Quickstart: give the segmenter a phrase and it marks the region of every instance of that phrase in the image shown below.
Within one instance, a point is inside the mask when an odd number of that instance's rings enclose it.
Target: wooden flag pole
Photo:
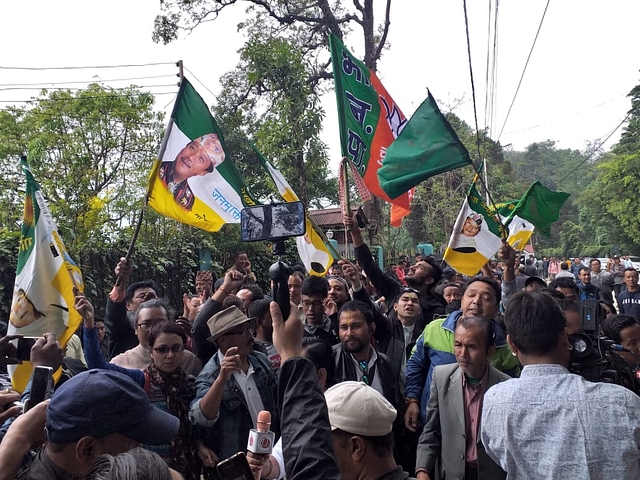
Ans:
[[[346,214],[351,217],[352,214],[350,205],[349,194],[349,182],[347,158],[345,157],[342,161],[341,168],[343,169],[344,187],[344,194]],[[348,243],[348,231],[345,225],[344,235],[345,253],[344,258],[347,259],[349,258]]]
[[[145,196],[144,202],[139,215],[136,227],[125,258],[127,263],[129,262],[134,250],[135,244],[137,240],[146,210],[151,192],[151,179],[149,182]],[[168,141],[173,125],[173,118],[170,118],[167,127],[164,137],[159,150],[158,159],[162,158],[166,150]],[[178,86],[182,86],[183,80],[183,61],[179,60],[176,64],[179,70],[178,76],[179,80]],[[121,285],[121,277],[117,277],[115,284],[116,289]],[[156,172],[156,168],[153,168],[152,173]]]

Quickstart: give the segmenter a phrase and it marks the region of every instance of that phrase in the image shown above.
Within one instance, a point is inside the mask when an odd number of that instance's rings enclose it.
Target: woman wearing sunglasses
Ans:
[[[184,371],[181,366],[186,338],[184,331],[173,322],[163,321],[154,324],[150,329],[148,342],[152,363],[144,370],[128,369],[106,362],[101,353],[97,331],[95,327],[93,307],[83,294],[76,296],[75,308],[82,315],[84,322],[84,346],[88,369],[109,369],[128,375],[146,391],[153,405],[174,415],[180,419],[180,428],[177,436],[168,445],[152,446],[142,445],[147,449],[152,450],[163,458],[169,466],[177,471],[187,480],[200,478],[201,460],[208,464],[215,461],[215,454],[204,446],[199,438],[197,429],[191,425],[188,418],[189,406],[195,395],[193,385],[195,378]]]

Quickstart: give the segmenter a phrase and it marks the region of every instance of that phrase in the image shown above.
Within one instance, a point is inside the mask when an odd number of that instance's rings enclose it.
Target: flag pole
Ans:
[[[478,180],[480,181],[486,193],[488,199],[495,212],[497,212],[496,205],[492,197],[485,181],[482,174],[482,163],[480,169],[476,168],[475,164],[472,163],[472,166],[476,174],[474,177],[473,182],[474,183]],[[504,241],[508,236],[508,231],[502,220],[498,214],[494,215],[501,228],[501,236]]]
[[[343,157],[341,167],[343,169],[344,187],[344,194],[346,214],[351,218],[352,214],[350,205],[349,192],[349,184],[348,167],[347,163],[348,161],[346,157]],[[349,258],[348,251],[348,231],[345,225],[344,234],[345,253],[344,258],[347,259]]]
[[[151,193],[152,183],[149,179],[143,205],[139,214],[137,224],[125,258],[126,262],[128,263],[133,253],[134,249],[146,211]],[[174,122],[172,114],[169,120],[159,151],[158,156],[150,176],[151,177],[155,176],[160,165],[160,160],[164,155]],[[179,78],[178,86],[181,87],[183,82],[183,63],[181,59],[175,64],[179,67],[179,72],[177,75]],[[121,277],[117,277],[114,287],[118,288],[121,284]]]

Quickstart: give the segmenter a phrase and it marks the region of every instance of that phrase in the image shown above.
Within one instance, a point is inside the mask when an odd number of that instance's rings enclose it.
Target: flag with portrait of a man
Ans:
[[[165,135],[159,158],[155,163],[149,178],[148,195],[148,204],[158,212],[186,224],[195,226],[210,232],[218,231],[225,223],[239,223],[242,208],[256,203],[250,195],[240,174],[230,157],[221,132],[207,105],[189,82],[183,79]]]

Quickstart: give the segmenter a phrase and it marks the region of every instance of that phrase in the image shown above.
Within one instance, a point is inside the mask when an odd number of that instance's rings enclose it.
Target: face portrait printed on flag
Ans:
[[[222,135],[206,104],[188,81],[183,79],[181,87],[163,143],[163,147],[159,159],[155,164],[149,178],[149,205],[158,212],[181,222],[212,232],[218,231],[225,223],[239,223],[241,210],[245,206],[255,205],[255,201],[250,195],[242,178],[229,155]]]
[[[55,333],[60,338],[70,324],[70,317],[75,317],[76,325],[79,317],[73,308],[74,299],[73,290],[75,286],[81,293],[84,289],[81,272],[69,255],[61,238],[39,186],[33,178],[25,162],[23,168],[27,177],[27,184],[24,213],[13,298],[8,333],[37,337],[50,332]]]
[[[24,158],[21,164],[27,180],[24,212],[12,304],[9,318],[8,335],[21,334],[27,337],[41,337],[46,333],[54,333],[58,342],[64,347],[82,321],[80,314],[74,308],[74,288],[81,294],[84,290],[83,278],[80,270],[68,253],[40,188],[31,173]],[[31,375],[31,363],[26,361],[19,365],[9,367],[14,389],[22,393]],[[58,370],[54,375],[54,379],[59,379],[62,371]]]
[[[173,194],[176,201],[186,210],[190,210],[193,205],[195,198],[189,183],[190,178],[206,175],[213,172],[215,168],[225,160],[225,154],[219,139],[215,133],[209,133],[190,141],[181,148],[173,161],[163,161],[159,171],[159,175],[167,189]],[[179,145],[174,135],[169,154],[164,156],[171,158],[173,150]]]
[[[444,257],[448,264],[457,271],[466,275],[475,275],[498,250],[501,245],[501,227],[474,187],[471,187],[455,223],[450,241]]]

